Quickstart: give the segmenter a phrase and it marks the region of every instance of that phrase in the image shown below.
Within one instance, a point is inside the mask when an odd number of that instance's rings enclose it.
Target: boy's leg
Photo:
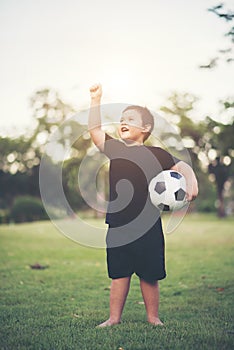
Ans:
[[[140,283],[142,294],[145,304],[145,306],[147,314],[147,318],[148,322],[153,324],[156,325],[164,325],[161,321],[158,316],[159,300],[159,286],[158,281],[151,283],[144,281],[146,280],[140,279]]]
[[[110,316],[108,320],[99,325],[99,327],[111,326],[112,325],[120,323],[122,313],[124,306],[129,290],[131,277],[123,277],[125,278],[112,279],[110,294]]]

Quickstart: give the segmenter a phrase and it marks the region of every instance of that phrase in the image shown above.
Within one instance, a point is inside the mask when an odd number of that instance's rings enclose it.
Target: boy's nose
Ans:
[[[123,120],[119,122],[121,123],[119,124],[124,125],[128,123],[124,120]]]

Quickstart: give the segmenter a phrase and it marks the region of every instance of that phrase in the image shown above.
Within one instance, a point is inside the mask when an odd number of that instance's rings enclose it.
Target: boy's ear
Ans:
[[[143,132],[145,133],[149,133],[151,128],[151,125],[150,124],[146,124],[142,127],[144,128]]]

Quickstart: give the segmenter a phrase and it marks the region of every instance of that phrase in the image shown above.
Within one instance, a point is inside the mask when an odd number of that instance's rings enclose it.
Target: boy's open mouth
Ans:
[[[124,127],[121,127],[121,132],[125,132],[129,131],[129,127],[128,129],[126,126],[122,126]]]

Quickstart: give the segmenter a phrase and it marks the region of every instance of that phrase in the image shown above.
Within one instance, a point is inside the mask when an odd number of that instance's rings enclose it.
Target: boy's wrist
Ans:
[[[99,105],[101,101],[101,98],[91,98],[91,104],[94,105]]]
[[[100,105],[102,94],[102,89],[101,84],[96,84],[90,87],[90,92],[91,102],[92,106],[99,105]]]

